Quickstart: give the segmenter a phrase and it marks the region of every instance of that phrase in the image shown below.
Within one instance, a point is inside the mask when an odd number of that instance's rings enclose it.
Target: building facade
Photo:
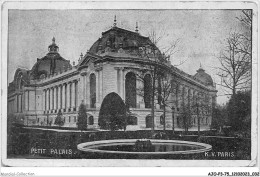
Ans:
[[[8,85],[8,115],[14,117],[19,122],[25,125],[29,125],[54,126],[55,119],[60,110],[65,120],[64,127],[77,127],[77,118],[79,106],[82,102],[86,105],[88,118],[88,127],[99,128],[98,121],[99,111],[104,98],[111,93],[115,93],[119,95],[128,107],[132,117],[127,129],[151,129],[151,92],[155,92],[151,88],[154,79],[156,79],[154,69],[158,68],[171,84],[171,89],[168,95],[167,100],[162,98],[162,93],[155,93],[155,116],[154,121],[155,129],[162,129],[164,122],[163,116],[164,110],[162,106],[162,99],[167,103],[165,117],[165,121],[166,129],[178,128],[182,128],[183,117],[188,111],[191,118],[189,120],[192,127],[198,126],[198,121],[200,118],[200,126],[208,128],[210,127],[212,116],[212,109],[216,102],[216,95],[217,91],[212,79],[202,68],[198,69],[196,74],[192,76],[171,65],[169,59],[152,43],[150,39],[139,34],[138,29],[134,32],[117,27],[116,24],[112,28],[102,33],[102,37],[98,39],[86,53],[85,55],[81,54],[79,61],[71,65],[69,61],[60,56],[59,49],[53,37],[52,43],[48,48],[49,52],[42,58],[37,60],[31,70],[27,70],[18,68],[15,73],[14,80]],[[162,86],[166,81],[162,79],[157,79],[155,85],[163,92]]]

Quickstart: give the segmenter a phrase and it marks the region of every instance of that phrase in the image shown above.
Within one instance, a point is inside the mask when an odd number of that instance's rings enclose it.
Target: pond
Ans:
[[[165,159],[172,158],[188,158],[197,157],[204,154],[206,152],[211,150],[211,145],[203,143],[193,142],[188,141],[168,140],[146,139],[148,140],[130,139],[121,139],[117,140],[113,140],[97,141],[78,144],[77,148],[82,152],[83,157],[90,158],[146,158],[150,159],[167,158]]]

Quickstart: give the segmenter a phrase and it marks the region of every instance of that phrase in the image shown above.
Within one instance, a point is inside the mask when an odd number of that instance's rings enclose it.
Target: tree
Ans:
[[[226,107],[216,106],[216,107],[212,109],[212,118],[211,129],[216,129],[216,130],[222,127],[227,124],[227,112]]]
[[[237,131],[249,131],[250,133],[251,127],[251,94],[249,91],[245,91],[243,92],[239,92],[235,95],[232,95],[232,96],[227,105],[228,122],[231,127],[232,130]]]
[[[78,119],[77,123],[78,129],[83,130],[87,130],[87,125],[88,127],[87,122],[88,124],[87,117],[87,112],[85,104],[82,102],[79,107],[78,115]]]
[[[219,67],[220,72],[218,74],[221,78],[221,84],[219,84],[228,90],[231,90],[232,95],[236,94],[237,91],[250,89],[251,79],[251,75],[252,45],[251,47],[252,41],[251,34],[252,34],[251,30],[252,26],[252,10],[242,10],[242,15],[237,18],[240,22],[246,26],[245,32],[232,32],[228,38],[226,38],[226,44],[220,54],[219,59],[221,67]]]
[[[55,120],[54,124],[59,126],[59,127],[63,126],[65,122],[63,116],[62,118],[62,113],[60,109]]]
[[[227,38],[227,44],[225,48],[221,53],[219,57],[219,62],[220,60],[221,67],[219,67],[220,73],[217,74],[221,77],[221,85],[225,88],[232,91],[232,95],[236,94],[237,90],[241,90],[250,88],[251,78],[251,56],[248,54],[241,52],[240,46],[242,45],[244,49],[242,50],[248,50],[248,46],[244,45],[243,42],[243,38],[241,34],[237,33],[231,33],[230,37]]]
[[[122,129],[126,130],[126,107],[123,101],[119,95],[113,92],[112,92],[105,97],[103,101],[100,109],[98,123],[101,129],[109,129],[113,131],[115,130]]]
[[[177,87],[175,86],[179,85],[176,83],[179,83],[177,78],[173,75],[168,73],[167,73],[163,75],[159,75],[161,76],[159,80],[160,84],[160,88],[156,89],[160,91],[160,92],[157,93],[157,96],[159,99],[158,103],[160,103],[160,105],[163,109],[163,126],[164,132],[166,129],[166,108],[168,107],[172,109],[173,109],[172,105],[174,102],[173,98],[177,92],[176,91]],[[173,129],[174,131],[174,116],[173,119]]]
[[[181,116],[179,118],[179,126],[185,130],[186,133],[190,127],[191,129],[192,125],[192,115],[191,110],[189,106],[184,106],[183,112]]]
[[[162,83],[161,81],[164,77],[166,72],[170,73],[170,69],[165,69],[166,65],[170,66],[170,57],[180,50],[177,48],[180,41],[180,39],[174,40],[173,40],[166,46],[162,46],[161,48],[161,52],[158,47],[158,46],[161,40],[164,36],[165,34],[158,35],[158,34],[153,28],[148,34],[151,44],[139,47],[139,50],[138,55],[143,58],[146,59],[147,63],[143,66],[143,73],[139,75],[138,77],[144,84],[144,72],[149,72],[151,76],[150,93],[151,106],[152,128],[152,135],[154,132],[154,117],[156,100],[159,102],[157,103],[163,107],[166,108],[166,98],[167,100],[170,94],[168,92],[162,95],[163,90],[162,89]],[[143,88],[137,88],[137,90],[139,90],[138,94],[141,95],[145,97]],[[179,65],[185,63],[181,61]],[[169,83],[164,86],[169,87]],[[164,110],[164,120],[165,118],[165,109]],[[165,128],[165,120],[164,122],[164,130]],[[170,86],[169,89],[170,91]]]

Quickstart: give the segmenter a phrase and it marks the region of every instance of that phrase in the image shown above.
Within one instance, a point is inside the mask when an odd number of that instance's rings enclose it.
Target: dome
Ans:
[[[103,53],[106,51],[117,52],[122,49],[126,52],[132,54],[130,53],[136,54],[139,50],[140,52],[140,47],[148,46],[153,49],[159,52],[159,50],[151,41],[148,37],[141,36],[136,29],[136,32],[130,31],[114,26],[114,27],[105,32],[102,33],[102,37],[97,40],[91,47],[89,51],[91,53],[95,54],[99,53]]]
[[[213,81],[210,75],[205,72],[205,70],[200,67],[197,71],[197,72],[194,76],[194,78],[200,81],[206,85],[209,86],[207,85],[213,86],[213,84],[214,86]]]
[[[42,79],[48,76],[48,75],[52,75],[70,67],[71,67],[69,60],[67,60],[60,56],[59,52],[58,54],[59,48],[55,43],[55,39],[53,36],[52,43],[48,48],[49,52],[42,58],[37,60],[36,64],[33,67],[31,71],[31,79]]]

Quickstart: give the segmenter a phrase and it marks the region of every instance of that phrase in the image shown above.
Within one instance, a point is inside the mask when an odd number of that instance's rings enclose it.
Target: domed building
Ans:
[[[82,102],[86,105],[88,118],[88,127],[99,129],[99,112],[104,99],[108,95],[116,95],[117,98],[121,98],[126,105],[128,117],[126,129],[138,130],[141,129],[151,129],[153,125],[153,121],[151,112],[152,102],[152,95],[154,95],[154,128],[157,129],[176,129],[183,130],[183,116],[189,114],[189,120],[190,128],[198,126],[198,120],[200,120],[200,127],[207,129],[211,126],[212,110],[216,102],[216,96],[217,90],[210,75],[207,74],[204,69],[199,68],[194,76],[188,74],[171,65],[169,58],[164,55],[152,42],[148,37],[142,36],[139,32],[137,26],[135,31],[131,31],[117,27],[115,22],[113,27],[103,33],[84,55],[82,54],[77,64],[72,66],[69,60],[64,59],[59,53],[59,47],[55,42],[55,38],[52,39],[52,43],[48,48],[48,53],[42,58],[37,60],[31,70],[26,70],[18,68],[15,74],[13,82],[10,83],[8,89],[8,114],[13,114],[26,125],[55,126],[54,123],[58,113],[60,110],[65,121],[64,127],[77,127],[77,119],[79,106]],[[166,83],[171,84],[167,91],[163,89]]]

